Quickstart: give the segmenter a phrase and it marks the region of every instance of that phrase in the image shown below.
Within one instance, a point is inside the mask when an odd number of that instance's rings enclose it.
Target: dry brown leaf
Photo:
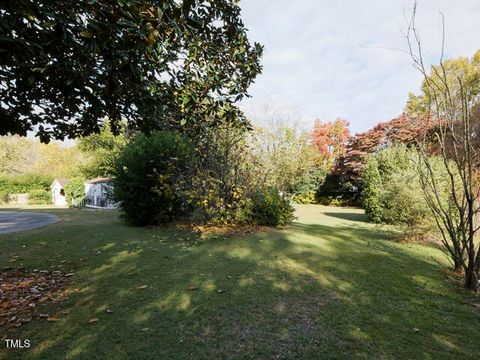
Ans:
[[[57,317],[49,317],[48,316],[47,321],[52,322],[60,321],[61,319]]]
[[[97,318],[93,318],[89,320],[88,323],[88,324],[92,324],[97,322],[100,320]]]
[[[194,291],[198,289],[198,287],[194,285],[189,285],[187,288],[187,290],[192,291]]]

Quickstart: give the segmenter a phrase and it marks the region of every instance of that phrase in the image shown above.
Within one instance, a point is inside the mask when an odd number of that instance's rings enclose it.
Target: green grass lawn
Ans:
[[[480,310],[471,305],[480,301],[446,279],[445,270],[449,263],[440,250],[426,246],[401,244],[388,240],[388,234],[367,223],[361,210],[304,205],[297,210],[298,221],[286,229],[266,231],[235,237],[203,236],[172,229],[136,228],[120,223],[115,212],[47,209],[60,217],[62,222],[43,228],[21,233],[0,236],[0,269],[7,266],[74,271],[70,287],[79,289],[68,301],[48,305],[41,311],[62,318],[56,322],[36,320],[8,332],[0,327],[0,338],[30,339],[32,346],[26,350],[6,350],[0,343],[0,359],[297,359],[301,358],[324,359],[376,358],[389,359],[480,359]],[[98,318],[99,322],[88,324],[91,318]]]

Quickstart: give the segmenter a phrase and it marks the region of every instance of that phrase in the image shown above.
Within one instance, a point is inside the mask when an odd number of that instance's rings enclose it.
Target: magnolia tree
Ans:
[[[428,155],[432,141],[418,141],[419,155],[417,163],[424,195],[442,236],[444,244],[457,269],[464,272],[464,287],[477,291],[480,286],[480,246],[478,237],[480,208],[480,102],[479,94],[480,70],[477,60],[478,54],[467,62],[465,67],[452,66],[452,62],[443,61],[443,41],[442,45],[442,54],[438,66],[432,66],[429,72],[424,63],[421,41],[415,25],[416,6],[414,6],[413,14],[406,35],[410,54],[415,66],[423,75],[422,100],[425,107],[437,123],[433,142],[443,163],[447,176],[438,176]],[[450,201],[445,202],[440,193],[446,184],[450,188]]]
[[[262,46],[249,42],[237,1],[225,0],[166,0],[162,1],[130,0],[96,1],[8,0],[2,2],[0,13],[0,46],[2,53],[0,60],[0,135],[15,134],[26,136],[28,131],[34,131],[43,143],[54,139],[74,138],[100,132],[101,119],[108,117],[112,132],[119,133],[122,119],[127,119],[129,128],[149,132],[155,129],[175,129],[196,134],[208,126],[215,127],[217,118],[213,115],[223,111],[223,118],[241,127],[248,124],[238,107],[232,105],[247,95],[247,89],[261,69]]]

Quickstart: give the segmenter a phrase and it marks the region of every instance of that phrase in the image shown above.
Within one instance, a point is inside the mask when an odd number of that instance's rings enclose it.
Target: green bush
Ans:
[[[66,201],[68,202],[69,206],[78,206],[85,198],[85,180],[81,177],[71,178],[65,185],[64,188]]]
[[[362,195],[363,205],[367,215],[372,222],[392,224],[411,223],[420,221],[417,215],[423,212],[426,216],[428,210],[422,196],[422,190],[420,187],[418,173],[415,165],[412,160],[415,155],[413,150],[409,150],[404,144],[399,144],[382,150],[377,153],[368,156],[363,175],[363,190]],[[400,202],[403,206],[397,206]]]
[[[360,198],[361,184],[358,180],[352,178],[351,174],[345,173],[340,174],[336,172],[332,172],[326,176],[324,180],[318,188],[316,194],[317,203],[330,206],[360,206],[361,204]]]
[[[180,134],[164,131],[156,131],[149,135],[139,134],[129,143],[124,148],[116,161],[114,169],[114,200],[121,202],[122,214],[123,219],[136,225],[142,226],[171,221],[176,218],[189,215],[193,209],[191,195],[189,191],[192,176],[190,166],[193,160],[193,147],[189,141]]]
[[[52,196],[50,192],[51,191],[40,189],[38,190],[33,190],[29,192],[28,197],[28,203],[31,204],[50,204],[52,201]]]
[[[418,174],[415,163],[412,160],[415,156],[414,150],[410,150],[404,144],[399,144],[382,150],[377,153],[368,156],[363,175],[363,190],[362,195],[363,205],[367,215],[372,222],[392,224],[411,224],[419,222],[424,217],[428,215],[428,209],[422,195],[422,190],[420,186]]]
[[[8,203],[9,199],[9,194],[5,192],[0,192],[0,204]]]
[[[260,225],[266,225],[270,226],[285,225],[292,222],[295,219],[294,214],[294,209],[290,201],[279,192],[277,188],[273,187],[266,187],[256,190],[251,197],[251,208],[250,215],[253,222]]]
[[[297,203],[302,204],[313,204],[317,203],[317,198],[316,194],[319,187],[324,181],[327,173],[327,169],[318,165],[310,169],[303,174],[297,181],[295,185],[292,190],[293,196],[292,200]]]
[[[29,173],[24,174],[4,176],[0,176],[0,193],[5,194],[12,194],[29,193],[34,190],[44,190],[48,191],[53,180],[51,176],[41,174]]]
[[[346,207],[351,207],[358,206],[358,203],[350,197],[345,198],[341,195],[333,196],[318,196],[318,194],[317,193],[316,199],[316,203],[327,206]]]
[[[194,184],[190,192],[190,198],[194,200],[195,210],[195,214],[193,218],[194,222],[198,221],[215,225],[225,225],[229,224],[240,223],[238,213],[243,206],[242,188],[226,188],[225,184],[211,176],[205,178],[196,176],[194,180]],[[198,186],[194,185],[199,184]]]
[[[317,203],[316,195],[316,191],[314,190],[315,191],[310,191],[306,193],[294,194],[292,198],[292,201],[299,204],[313,204]]]
[[[414,148],[408,148],[402,144],[384,149],[368,157],[364,171],[362,200],[367,215],[372,222],[398,225],[403,227],[404,232],[414,235],[433,231],[435,223],[433,216],[425,198],[420,179],[419,165],[416,161],[419,155]],[[436,174],[436,178],[446,180],[437,184],[439,194],[446,202],[450,201],[451,195],[448,184],[448,175],[443,173],[445,169],[441,159],[431,158],[432,171]]]

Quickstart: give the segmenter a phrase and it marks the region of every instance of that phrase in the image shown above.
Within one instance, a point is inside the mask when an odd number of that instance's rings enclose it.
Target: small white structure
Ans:
[[[101,178],[101,177],[86,181],[84,184],[85,188],[85,199],[76,205],[94,208],[111,209],[118,208],[118,204],[114,202],[111,198],[113,191],[112,178]],[[55,179],[50,187],[52,194],[52,203],[59,206],[67,206],[67,201],[64,189],[64,185],[68,183],[70,179]]]
[[[101,177],[99,178],[92,179],[85,182],[85,193],[86,197],[85,202],[85,206],[93,208],[98,208],[111,209],[119,207],[112,199],[111,197],[113,190],[112,178],[103,178]]]
[[[65,197],[64,185],[70,180],[66,179],[55,179],[53,183],[52,183],[50,187],[52,195],[52,200],[53,204],[60,206],[67,206],[66,195]]]

